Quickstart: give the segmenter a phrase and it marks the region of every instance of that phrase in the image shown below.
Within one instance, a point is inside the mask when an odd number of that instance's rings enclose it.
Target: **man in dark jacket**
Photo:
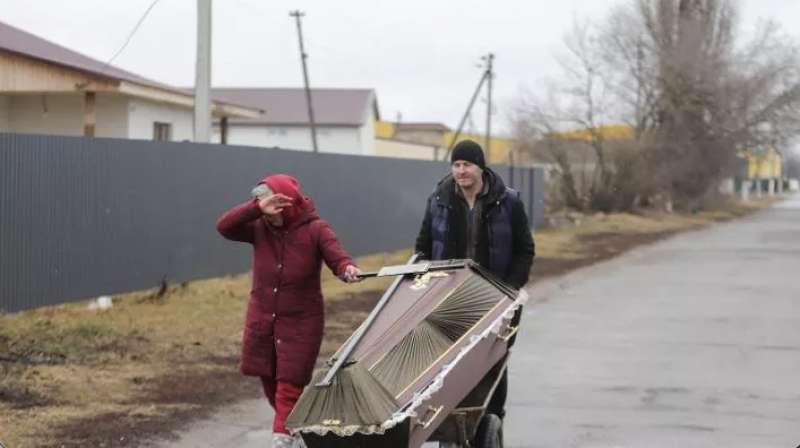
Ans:
[[[533,239],[523,204],[517,192],[506,187],[500,176],[486,166],[482,148],[475,141],[463,140],[454,147],[451,158],[451,173],[440,181],[428,200],[425,214],[415,247],[422,259],[436,260],[470,258],[513,287],[520,290],[528,280],[535,252]],[[505,372],[486,411],[504,418],[507,390],[507,375]],[[514,325],[519,324],[520,314],[519,310],[514,317]],[[513,338],[509,343],[509,348],[513,343]]]

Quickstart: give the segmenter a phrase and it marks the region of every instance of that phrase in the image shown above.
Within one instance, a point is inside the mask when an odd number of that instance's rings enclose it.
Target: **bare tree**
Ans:
[[[554,165],[555,169],[550,174],[551,182],[557,187],[550,199],[558,207],[564,206],[580,210],[585,207],[585,178],[579,184],[575,178],[575,172],[568,154],[563,149],[560,141],[556,138],[562,113],[555,99],[554,90],[550,90],[550,96],[545,100],[535,97],[528,93],[521,95],[512,116],[514,126],[515,140],[518,146],[517,151],[530,161],[535,153],[544,156],[543,158]]]
[[[793,40],[782,34],[774,23],[761,23],[753,39],[743,43],[738,40],[738,3],[732,0],[631,0],[611,11],[606,19],[598,24],[577,22],[565,40],[567,57],[559,58],[564,74],[558,84],[559,97],[549,106],[551,123],[561,130],[569,125],[586,129],[590,136],[588,143],[594,149],[597,163],[591,198],[594,207],[607,208],[612,196],[620,194],[632,169],[647,170],[648,185],[638,184],[646,195],[658,190],[690,205],[696,203],[715,190],[721,178],[733,175],[737,152],[770,145],[782,146],[800,131],[800,51]],[[635,153],[628,151],[612,161],[601,131],[603,123],[629,123],[633,130]],[[615,207],[625,207],[631,200],[613,201]],[[528,118],[542,120],[542,113],[533,113]]]
[[[609,120],[608,112],[612,98],[606,78],[606,68],[601,53],[597,52],[598,29],[589,22],[582,22],[576,19],[571,30],[564,37],[565,51],[557,57],[562,73],[558,83],[552,83],[547,98],[536,98],[529,95],[519,101],[516,117],[518,141],[539,142],[535,145],[531,145],[559,168],[559,187],[564,202],[572,208],[584,208],[606,184],[610,172],[605,139],[600,126]],[[585,129],[586,138],[567,143],[558,133],[571,129]]]
[[[579,209],[588,208],[609,211],[619,208],[628,208],[634,200],[627,195],[617,196],[622,185],[615,178],[617,170],[616,154],[612,153],[605,134],[605,124],[617,121],[626,108],[619,107],[618,93],[613,82],[615,73],[609,57],[602,51],[601,30],[589,22],[575,20],[572,29],[564,37],[565,51],[557,57],[562,71],[559,81],[551,83],[547,97],[536,97],[529,94],[521,96],[516,109],[515,124],[517,142],[528,151],[536,151],[558,167],[561,198],[566,205]],[[574,138],[570,138],[569,130],[578,130]],[[618,203],[620,197],[625,197],[626,206]]]

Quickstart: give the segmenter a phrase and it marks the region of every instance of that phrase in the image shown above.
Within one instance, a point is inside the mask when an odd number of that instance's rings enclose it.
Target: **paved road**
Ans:
[[[525,325],[512,360],[510,409],[506,424],[508,447],[772,447],[793,448],[800,444],[800,198],[795,198],[751,217],[698,232],[685,234],[540,286],[531,289],[538,304],[526,309]]]
[[[638,447],[769,447],[792,448],[800,444],[800,196],[749,218],[682,235],[609,261],[530,288],[533,304],[528,306],[510,369],[511,385],[506,431],[506,447],[564,447],[609,448]],[[271,414],[264,402],[258,399],[227,408],[210,421],[199,422],[182,433],[179,441],[161,444],[160,448],[216,447],[221,448],[268,447]]]

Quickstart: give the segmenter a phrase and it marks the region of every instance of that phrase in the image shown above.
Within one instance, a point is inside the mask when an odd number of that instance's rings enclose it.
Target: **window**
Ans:
[[[171,141],[171,123],[157,122],[153,122],[153,141]]]

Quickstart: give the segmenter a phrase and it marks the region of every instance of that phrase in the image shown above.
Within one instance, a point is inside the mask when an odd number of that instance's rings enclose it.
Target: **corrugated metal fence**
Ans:
[[[10,312],[84,298],[152,287],[164,280],[185,281],[247,271],[251,255],[247,247],[225,241],[215,231],[215,220],[225,209],[248,198],[249,189],[266,174],[284,172],[295,174],[315,201],[322,217],[329,221],[348,250],[356,255],[410,247],[418,230],[427,197],[436,182],[448,170],[446,163],[312,153],[248,147],[9,134],[0,134],[0,310]],[[543,221],[542,172],[528,168],[516,168],[513,177],[535,225]],[[511,174],[508,167],[496,168],[507,181]]]

